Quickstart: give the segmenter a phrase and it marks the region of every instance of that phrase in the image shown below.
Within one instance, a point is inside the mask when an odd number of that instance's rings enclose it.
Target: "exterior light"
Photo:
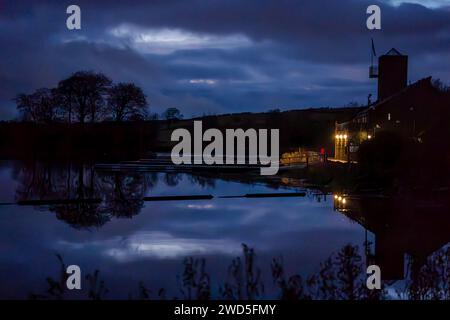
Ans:
[[[348,139],[346,138],[348,137],[346,133],[343,137],[345,138],[343,139]]]
[[[338,195],[334,195],[334,199],[338,199]]]
[[[346,203],[346,199],[342,199],[342,203],[345,204]]]
[[[339,139],[339,135],[336,135],[335,138],[338,139]]]
[[[368,136],[369,141],[372,137],[371,135],[368,135]]]
[[[339,195],[338,200],[341,201],[342,199],[341,195],[340,197]]]

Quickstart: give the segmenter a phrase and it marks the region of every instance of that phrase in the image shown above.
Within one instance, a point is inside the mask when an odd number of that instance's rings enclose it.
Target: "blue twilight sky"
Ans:
[[[297,0],[207,0],[99,1],[0,1],[0,119],[11,119],[16,116],[15,105],[11,99],[20,92],[29,92],[41,87],[55,86],[59,80],[78,70],[91,70],[104,72],[115,81],[131,81],[141,86],[147,94],[152,112],[161,112],[168,107],[177,107],[188,117],[202,114],[268,110],[273,108],[288,109],[327,106],[342,106],[352,101],[366,103],[368,93],[375,93],[375,83],[368,78],[368,68],[370,61],[370,37],[374,38],[378,54],[383,53],[393,47],[410,56],[409,80],[414,81],[430,75],[450,83],[450,0],[411,1],[391,0]],[[371,4],[379,4],[382,10],[382,31],[370,31],[366,29],[366,7]],[[66,27],[66,7],[71,4],[80,5],[82,13],[82,30],[69,32]]]

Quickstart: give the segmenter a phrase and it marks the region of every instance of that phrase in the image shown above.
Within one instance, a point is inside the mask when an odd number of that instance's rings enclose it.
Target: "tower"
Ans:
[[[380,56],[378,64],[378,100],[380,101],[394,94],[399,92],[407,86],[408,66],[408,55],[403,55],[396,49],[393,48],[385,54]]]

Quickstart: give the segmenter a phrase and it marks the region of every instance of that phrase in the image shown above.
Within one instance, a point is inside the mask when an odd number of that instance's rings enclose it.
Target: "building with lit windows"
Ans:
[[[376,102],[371,104],[349,121],[335,124],[335,159],[342,161],[355,161],[357,152],[361,143],[376,136],[379,131],[386,130],[395,131],[412,138],[420,140],[423,134],[432,128],[438,122],[442,120],[440,115],[447,115],[450,108],[449,94],[444,92],[435,86],[431,77],[425,78],[407,86],[408,56],[402,55],[397,49],[391,49],[389,52],[379,58],[378,67],[371,66],[369,77],[378,79],[378,98]]]

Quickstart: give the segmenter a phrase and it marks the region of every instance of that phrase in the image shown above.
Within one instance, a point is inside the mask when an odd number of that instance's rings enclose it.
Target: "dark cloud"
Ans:
[[[404,3],[394,7],[388,1],[344,0],[307,0],[303,1],[273,0],[246,1],[236,0],[183,1],[179,0],[139,1],[75,1],[82,9],[82,31],[70,31],[65,28],[65,8],[73,2],[61,1],[0,1],[0,82],[0,118],[12,118],[15,114],[14,104],[11,100],[17,93],[30,91],[43,86],[52,86],[75,70],[86,69],[104,72],[115,81],[132,81],[143,87],[150,100],[153,111],[160,112],[168,107],[178,106],[187,116],[212,113],[266,110],[273,107],[296,108],[315,106],[339,106],[351,101],[365,102],[369,92],[375,93],[374,83],[367,78],[367,70],[370,59],[370,37],[374,38],[380,54],[394,46],[410,56],[410,80],[416,80],[429,74],[450,82],[450,12],[449,7],[427,7],[423,5]],[[366,6],[376,3],[382,7],[382,31],[370,32],[365,28]]]

